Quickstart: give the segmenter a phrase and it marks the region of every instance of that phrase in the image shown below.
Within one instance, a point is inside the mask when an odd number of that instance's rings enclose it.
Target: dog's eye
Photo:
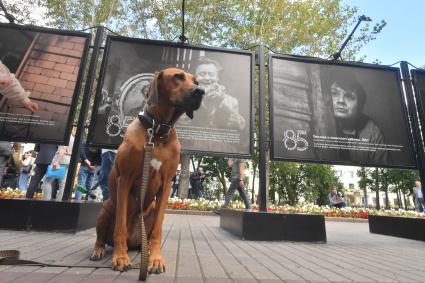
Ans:
[[[185,79],[185,75],[182,73],[178,73],[173,76],[173,77],[179,80],[184,81]]]
[[[195,79],[194,78],[193,82],[195,85],[199,85],[199,82]]]

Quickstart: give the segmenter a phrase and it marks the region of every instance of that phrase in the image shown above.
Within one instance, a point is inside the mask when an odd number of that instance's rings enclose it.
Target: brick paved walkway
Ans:
[[[425,243],[369,233],[367,223],[326,222],[328,244],[295,243],[287,242],[261,242],[243,241],[220,229],[218,217],[210,216],[177,215],[167,214],[164,229],[163,253],[166,258],[166,274],[149,276],[148,282],[176,282],[180,283],[203,282],[211,283],[226,282],[244,283],[257,282],[265,283],[284,282],[425,282]],[[136,282],[138,275],[137,268],[124,273],[115,272],[110,269],[110,248],[104,261],[97,263],[89,262],[88,257],[95,239],[94,228],[75,234],[67,234],[0,230],[0,249],[20,249],[22,258],[53,263],[97,266],[90,268],[74,267],[0,266],[0,282]],[[131,256],[138,260],[137,254],[132,251]]]

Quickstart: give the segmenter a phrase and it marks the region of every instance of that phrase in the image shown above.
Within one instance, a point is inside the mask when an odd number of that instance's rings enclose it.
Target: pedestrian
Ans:
[[[99,183],[102,189],[103,201],[106,201],[109,197],[109,188],[108,183],[109,175],[113,165],[115,158],[117,150],[109,149],[102,149],[101,162],[101,168],[99,174]]]
[[[87,144],[85,140],[82,140],[80,147],[80,165],[78,173],[77,182],[77,186],[75,189],[75,200],[82,200],[83,193],[78,188],[85,191],[88,194],[97,179],[96,174],[100,169],[101,163],[101,150],[96,148],[90,147]]]
[[[425,214],[425,208],[424,195],[421,186],[421,182],[418,180],[415,181],[415,186],[413,189],[413,191],[415,199],[415,208],[417,212],[424,212]]]
[[[191,179],[192,179],[191,183],[192,187],[192,193],[195,199],[199,199],[202,198],[203,195],[202,182],[205,177],[205,176],[199,169],[191,175]]]
[[[6,172],[7,168],[7,164],[11,154],[12,153],[11,146],[10,142],[4,141],[0,141],[0,188],[2,188],[3,181],[3,177]]]
[[[38,153],[34,163],[35,163],[34,174],[31,179],[26,194],[26,198],[33,199],[35,192],[39,189],[40,183],[44,176],[47,171],[48,166],[51,162],[59,146],[52,144],[36,144],[34,150]]]
[[[18,187],[22,192],[26,192],[27,190],[28,183],[30,178],[34,163],[34,159],[31,152],[29,151],[28,151],[23,154],[21,161],[21,165],[20,172],[19,176]]]
[[[339,192],[337,192],[337,190],[336,186],[332,186],[331,190],[328,195],[329,203],[330,207],[341,208],[345,207],[345,199],[341,193]]]
[[[228,159],[228,166],[232,168],[231,173],[231,183],[229,187],[225,196],[225,201],[221,208],[225,208],[227,207],[234,192],[238,190],[239,194],[243,201],[246,209],[251,209],[251,204],[245,189],[245,184],[244,177],[245,165],[244,161],[239,159]],[[219,213],[219,210],[214,212]]]
[[[53,158],[51,162],[51,168],[53,171],[57,170],[61,167],[64,167],[64,169],[60,169],[67,171],[70,162],[76,129],[74,126],[70,137],[68,145],[61,145]],[[66,172],[63,178],[50,177],[46,175],[44,176],[42,186],[41,186],[43,194],[43,199],[49,200],[53,198],[52,193],[52,184],[54,180],[58,180],[59,186],[59,190],[56,196],[56,200],[62,200],[65,187],[66,179]]]
[[[180,174],[180,170],[177,170],[176,175],[173,177],[172,182],[173,182],[172,185],[172,189],[171,198],[175,197],[176,196],[177,196],[179,184]]]

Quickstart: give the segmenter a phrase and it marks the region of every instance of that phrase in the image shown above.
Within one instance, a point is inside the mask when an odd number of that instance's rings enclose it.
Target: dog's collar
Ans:
[[[154,137],[160,139],[158,140],[163,140],[167,139],[174,125],[160,123],[154,119],[150,113],[149,113],[145,110],[146,111],[139,112],[138,117],[139,120],[143,126],[147,129],[153,128],[153,135]]]

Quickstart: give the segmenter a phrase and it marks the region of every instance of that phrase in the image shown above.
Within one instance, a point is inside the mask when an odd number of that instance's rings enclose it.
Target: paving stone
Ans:
[[[166,265],[166,273],[149,276],[148,283],[177,282],[188,283],[192,282],[213,283],[273,283],[277,282],[296,283],[306,282],[313,283],[342,283],[353,282],[360,283],[425,282],[425,271],[423,267],[425,246],[424,242],[373,234],[368,233],[368,223],[346,222],[326,222],[328,240],[326,244],[282,242],[265,242],[245,241],[219,228],[219,216],[173,215],[167,214],[164,221],[162,250]],[[23,259],[33,259],[73,266],[92,266],[92,268],[76,267],[0,266],[0,282],[91,282],[138,282],[138,268],[120,273],[111,269],[112,248],[108,247],[105,258],[97,262],[93,262],[88,259],[95,240],[95,228],[73,234],[0,230],[0,247],[19,249]],[[128,252],[134,264],[140,260],[137,251]]]

